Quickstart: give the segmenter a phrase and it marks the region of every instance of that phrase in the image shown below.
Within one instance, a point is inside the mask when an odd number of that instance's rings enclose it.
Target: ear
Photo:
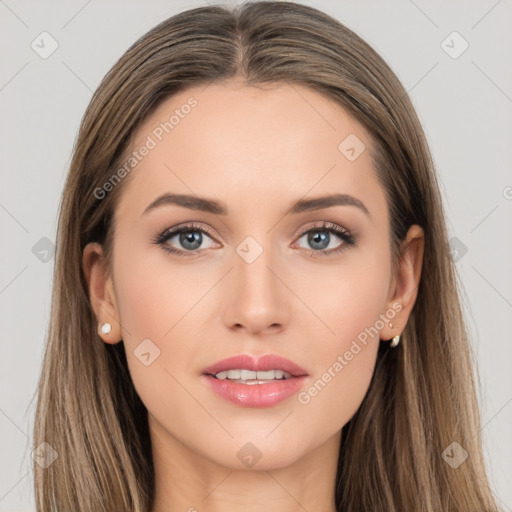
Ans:
[[[418,288],[420,281],[423,261],[424,247],[424,233],[422,228],[418,225],[412,225],[409,229],[401,248],[401,255],[397,271],[391,282],[387,307],[387,311],[392,310],[398,311],[395,316],[391,321],[393,327],[389,328],[389,322],[386,323],[380,334],[381,339],[388,340],[403,332],[417,297]],[[396,305],[400,303],[401,309]]]
[[[83,265],[86,279],[88,286],[91,304],[98,322],[97,332],[105,343],[114,344],[121,341],[122,336],[119,315],[115,295],[112,278],[109,274],[101,244],[95,243],[88,243],[84,249],[83,254]],[[111,330],[108,334],[101,331],[101,326],[108,322],[111,326]]]

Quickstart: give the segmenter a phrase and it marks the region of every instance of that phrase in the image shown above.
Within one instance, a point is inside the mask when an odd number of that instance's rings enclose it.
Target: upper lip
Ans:
[[[289,373],[295,377],[309,375],[304,369],[290,360],[278,355],[272,354],[267,354],[257,357],[247,354],[240,354],[219,361],[212,365],[204,369],[203,373],[209,375],[215,375],[220,372],[232,369],[246,369],[254,371],[281,370]]]

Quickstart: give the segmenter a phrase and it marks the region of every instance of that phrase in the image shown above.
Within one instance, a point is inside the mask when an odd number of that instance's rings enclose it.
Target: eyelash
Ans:
[[[299,239],[311,232],[326,232],[333,233],[343,240],[343,243],[337,248],[329,250],[309,251],[309,257],[327,257],[339,253],[345,249],[347,245],[352,246],[356,245],[356,237],[347,230],[329,222],[323,221],[320,225],[316,225],[303,232],[298,238]],[[208,228],[193,223],[189,223],[172,230],[166,230],[160,234],[153,238],[152,242],[162,247],[166,252],[185,257],[195,254],[193,251],[183,251],[172,248],[165,244],[170,239],[183,232],[191,232],[198,231],[208,235],[211,239],[215,238]]]

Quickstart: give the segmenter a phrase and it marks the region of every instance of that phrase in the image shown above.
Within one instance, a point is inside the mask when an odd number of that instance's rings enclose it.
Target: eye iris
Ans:
[[[314,247],[321,250],[326,248],[329,244],[329,233],[325,232],[312,232],[308,234],[308,243],[312,243],[313,245],[318,243],[322,244],[323,242],[327,241],[327,244],[323,247]]]
[[[185,248],[193,250],[197,249],[201,245],[202,239],[202,234],[198,231],[188,231],[180,233],[179,238],[180,242]],[[187,243],[196,244],[196,247],[190,247],[186,245]]]

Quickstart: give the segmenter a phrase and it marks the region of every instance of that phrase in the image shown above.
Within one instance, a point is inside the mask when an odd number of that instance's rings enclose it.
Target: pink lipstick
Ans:
[[[298,392],[308,377],[308,373],[298,365],[287,359],[273,354],[267,354],[257,358],[247,354],[242,354],[219,361],[203,370],[203,375],[207,383],[213,391],[223,398],[231,402],[244,407],[268,407],[276,404],[288,398]]]

